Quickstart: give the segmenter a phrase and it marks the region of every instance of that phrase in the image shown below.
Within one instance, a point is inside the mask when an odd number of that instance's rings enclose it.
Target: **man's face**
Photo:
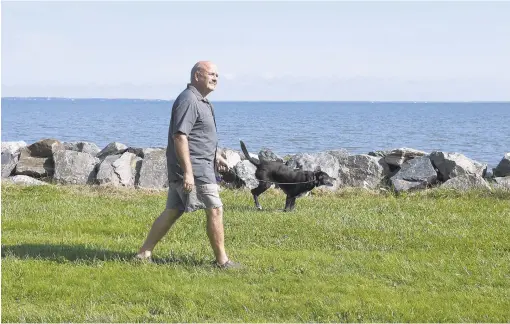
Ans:
[[[199,70],[198,75],[198,84],[199,84],[201,88],[206,89],[210,92],[214,91],[216,87],[218,79],[218,75],[217,68],[215,65],[206,65],[205,67]]]

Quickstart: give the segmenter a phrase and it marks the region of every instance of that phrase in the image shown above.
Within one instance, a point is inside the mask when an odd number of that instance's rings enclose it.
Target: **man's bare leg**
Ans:
[[[136,257],[140,259],[149,259],[155,246],[163,237],[169,230],[178,218],[183,215],[183,211],[176,209],[165,209],[160,215],[154,222],[148,235],[143,245],[140,249]]]
[[[223,264],[228,261],[224,246],[224,237],[223,214],[223,210],[222,206],[217,208],[210,208],[206,209],[207,221],[207,234],[209,238],[210,243],[213,250],[218,264]]]

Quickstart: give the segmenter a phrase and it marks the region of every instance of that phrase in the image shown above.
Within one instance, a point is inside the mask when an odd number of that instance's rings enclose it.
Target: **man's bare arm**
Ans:
[[[184,187],[187,191],[191,191],[194,184],[194,180],[189,150],[188,139],[186,135],[181,133],[178,133],[173,136],[177,158],[183,171],[183,175]]]

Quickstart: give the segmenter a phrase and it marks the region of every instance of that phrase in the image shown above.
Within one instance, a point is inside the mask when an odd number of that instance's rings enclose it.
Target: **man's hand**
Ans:
[[[218,172],[222,173],[228,171],[228,167],[227,160],[220,155],[218,154],[216,157],[216,168]]]
[[[183,187],[185,192],[189,193],[193,190],[194,186],[194,177],[192,173],[187,173],[185,172],[183,176]]]

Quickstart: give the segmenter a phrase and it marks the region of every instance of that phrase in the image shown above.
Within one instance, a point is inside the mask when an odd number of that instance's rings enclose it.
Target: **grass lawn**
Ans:
[[[230,257],[246,266],[243,270],[223,271],[212,268],[213,256],[205,231],[205,218],[203,210],[183,216],[154,250],[155,263],[132,262],[132,257],[142,243],[153,221],[165,205],[166,193],[92,187],[52,186],[30,187],[2,184],[2,285],[1,322],[510,322],[510,193],[501,191],[461,193],[441,190],[399,195],[352,190],[326,194],[316,191],[314,195],[298,199],[295,212],[281,213],[285,199],[283,193],[272,189],[260,198],[265,211],[255,211],[249,191],[225,190],[221,192],[225,207],[226,247]]]

